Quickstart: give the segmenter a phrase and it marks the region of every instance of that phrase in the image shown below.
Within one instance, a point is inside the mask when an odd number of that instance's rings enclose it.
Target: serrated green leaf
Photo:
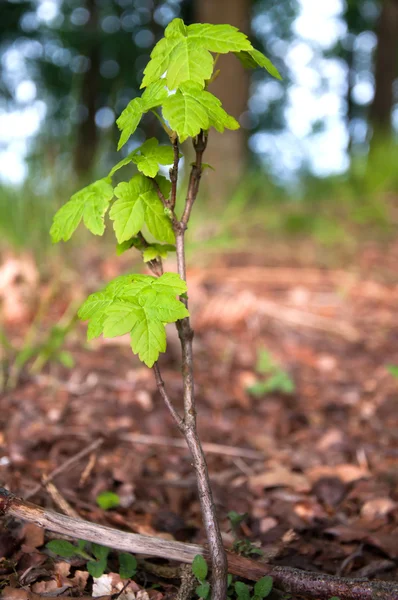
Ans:
[[[109,179],[101,179],[74,194],[68,202],[58,210],[54,217],[53,223],[50,232],[54,244],[62,240],[68,241],[80,223],[82,219],[87,229],[96,235],[103,235],[105,227],[104,218],[110,202],[113,197],[113,189],[108,180]]]
[[[175,251],[176,249],[174,245],[150,244],[143,252],[143,258],[144,262],[148,262],[158,258],[166,259],[169,252]]]
[[[196,587],[195,591],[197,595],[205,600],[208,598],[210,590],[210,584],[207,582],[205,582],[200,585]]]
[[[122,579],[128,579],[134,576],[136,572],[137,568],[137,562],[136,558],[132,555],[128,553],[119,553],[118,557],[119,559],[119,574]]]
[[[219,24],[217,25],[205,23],[195,23],[187,27],[187,36],[211,52],[222,54],[226,53],[243,51],[252,49],[252,45],[245,34],[241,32],[236,27],[226,24]]]
[[[239,128],[238,122],[223,109],[220,100],[216,98],[213,94],[202,89],[198,84],[192,83],[184,83],[176,93],[168,97],[165,101],[162,108],[164,117],[168,122],[171,128],[176,131],[181,142],[190,137],[194,137],[199,134],[201,129],[206,130],[213,127],[222,132],[224,128],[235,129]]]
[[[260,598],[264,598],[267,597],[271,593],[273,585],[273,578],[269,576],[265,576],[262,578],[257,582],[256,583],[254,587],[254,594]]]
[[[77,555],[81,552],[81,548],[75,546],[66,540],[52,540],[45,545],[50,550],[55,554],[61,557],[66,558],[70,558]]]
[[[136,130],[145,111],[142,98],[135,98],[130,101],[117,120],[116,123],[121,133],[117,149],[120,150],[135,131]]]
[[[267,57],[259,51],[255,49],[251,49],[241,52],[234,53],[241,62],[245,68],[253,69],[259,67],[265,68],[269,74],[278,79],[281,80],[283,79],[277,69]]]
[[[113,225],[117,240],[119,244],[129,239],[137,234],[143,226],[145,217],[145,202],[144,198],[145,194],[153,194],[153,187],[150,183],[146,184],[144,180],[139,176],[135,176],[128,182],[121,182],[115,189],[115,194],[117,198],[110,211],[110,218],[114,221]]]
[[[202,582],[206,579],[208,572],[208,568],[207,563],[203,556],[198,554],[194,558],[194,559],[192,563],[192,571],[195,576],[198,580]]]
[[[109,308],[107,312],[107,317],[104,323],[103,333],[105,337],[111,338],[129,333],[137,322],[139,320],[143,318],[143,312],[142,308],[137,301],[130,300],[128,301],[124,301],[114,302]]]
[[[166,272],[159,278],[153,278],[154,280],[152,284],[155,290],[163,294],[180,295],[187,291],[187,285],[185,281],[181,279],[177,273]]]
[[[203,87],[205,81],[211,78],[213,72],[214,60],[211,54],[194,39],[187,37],[181,37],[179,42],[174,48],[170,54],[166,78],[168,89],[177,89],[183,82],[196,82]]]
[[[132,159],[137,166],[138,170],[148,177],[154,178],[158,174],[160,165],[169,165],[173,163],[174,155],[172,147],[164,145],[160,146],[158,140],[154,138],[148,140],[134,152]]]
[[[123,254],[125,252],[135,246],[132,240],[133,239],[130,239],[125,241],[120,244],[117,244],[116,248],[116,252],[117,256],[119,256]]]
[[[250,600],[250,591],[248,586],[242,582],[239,581],[235,583],[235,590],[238,600]]]
[[[111,208],[110,217],[114,222],[114,228],[117,240],[119,244],[129,239],[138,233],[145,222],[152,235],[159,240],[172,243],[174,240],[174,235],[170,221],[164,213],[164,207],[156,192],[155,188],[152,181],[142,175],[135,175],[128,183],[124,182],[119,184],[115,189],[115,194],[118,198]]]
[[[139,355],[140,359],[151,367],[157,359],[160,352],[164,352],[166,346],[165,323],[172,322],[190,316],[183,303],[176,299],[177,295],[183,294],[187,288],[186,283],[175,273],[166,273],[158,278],[146,275],[129,275],[118,277],[107,285],[105,289],[90,296],[81,307],[78,314],[81,319],[90,319],[89,329],[93,322],[92,330],[89,334],[115,336],[130,332],[133,352]]]
[[[229,25],[195,24],[186,27],[181,19],[174,19],[167,27],[165,31],[165,37],[157,43],[151,54],[151,58],[144,72],[144,78],[141,87],[145,87],[159,79],[166,73],[166,81],[169,89],[177,89],[184,81],[195,82],[204,87],[205,81],[210,79],[213,71],[214,61],[210,52],[221,53],[246,51],[253,49],[247,37],[236,28]]]
[[[104,491],[99,494],[96,498],[96,503],[97,501],[98,506],[104,510],[108,510],[112,508],[118,507],[120,504],[120,499],[118,495],[112,492],[108,491]]]
[[[107,565],[107,560],[105,559],[107,558],[96,561],[91,561],[87,562],[87,570],[90,574],[92,577],[97,578],[101,577],[104,573],[106,569]]]
[[[145,363],[148,367],[152,367],[158,358],[160,352],[165,352],[166,348],[166,336],[164,326],[162,322],[152,318],[148,318],[144,310],[143,311],[141,320],[137,321],[131,332],[131,346],[134,354],[138,354],[141,361]]]
[[[164,82],[160,81],[154,81],[145,91],[141,97],[134,98],[123,111],[116,122],[121,134],[118,145],[118,150],[120,150],[137,128],[143,114],[155,107],[161,105],[164,99],[167,98],[168,93]],[[122,164],[119,163],[116,167],[121,168]]]

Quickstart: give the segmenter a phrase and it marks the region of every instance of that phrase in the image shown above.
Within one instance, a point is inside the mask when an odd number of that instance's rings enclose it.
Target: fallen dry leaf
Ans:
[[[312,483],[322,478],[329,478],[336,477],[346,484],[364,478],[370,477],[370,473],[366,468],[346,463],[348,464],[341,464],[334,466],[318,465],[320,466],[311,467],[305,471],[305,474]]]
[[[361,509],[361,516],[366,519],[373,520],[377,518],[384,517],[394,510],[397,506],[397,503],[390,498],[386,497],[375,498],[366,502]]]
[[[300,492],[308,491],[310,488],[308,480],[304,475],[297,473],[286,468],[281,465],[276,465],[260,474],[254,475],[248,478],[249,485],[251,489],[282,487],[288,487]]]

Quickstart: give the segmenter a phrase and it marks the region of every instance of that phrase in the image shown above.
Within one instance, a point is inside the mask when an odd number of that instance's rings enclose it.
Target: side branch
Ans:
[[[156,192],[164,207],[169,213],[172,224],[174,231],[178,230],[180,226],[179,222],[176,215],[174,211],[174,206],[172,205],[172,201],[167,199],[162,192],[159,185],[155,179],[151,179],[153,184]]]
[[[175,421],[180,431],[184,434],[185,430],[184,420],[180,416],[174,407],[166,391],[164,382],[161,375],[158,363],[156,362],[153,367],[155,378],[159,392],[166,405]]]
[[[170,199],[171,208],[174,210],[176,202],[177,192],[178,173],[179,159],[180,157],[178,144],[178,140],[176,137],[172,142],[174,155],[173,166],[170,170],[170,178],[172,186],[171,191],[171,201]]]
[[[10,516],[34,523],[54,533],[107,546],[117,550],[163,558],[190,564],[198,553],[209,559],[208,553],[203,546],[167,540],[150,536],[128,533],[80,519],[72,518],[25,501],[13,495],[4,488],[0,488],[0,515]],[[394,582],[360,579],[353,579],[302,571],[294,568],[274,566],[246,558],[227,552],[228,562],[228,571],[232,574],[255,582],[265,575],[272,576],[277,588],[287,593],[301,595],[320,600],[327,600],[334,595],[343,600],[398,600],[398,583]]]

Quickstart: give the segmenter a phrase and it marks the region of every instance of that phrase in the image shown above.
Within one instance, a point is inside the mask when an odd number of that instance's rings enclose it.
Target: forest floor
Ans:
[[[273,564],[339,575],[398,580],[398,379],[389,367],[398,364],[398,244],[386,250],[371,246],[362,250],[355,263],[344,268],[326,269],[292,259],[273,267],[270,256],[236,254],[220,255],[205,266],[188,271],[193,328],[199,432],[207,449],[208,464],[226,546],[234,543],[228,512],[247,513],[238,534],[259,547]],[[44,477],[96,440],[104,438],[102,445],[54,479],[55,487],[45,486],[30,499],[37,504],[60,511],[64,500],[84,519],[129,531],[196,543],[205,543],[195,482],[187,450],[174,445],[180,438],[156,388],[154,374],[133,357],[126,338],[84,344],[85,325],[78,324],[65,343],[76,364],[71,370],[52,363],[33,376],[23,372],[15,389],[4,391],[0,401],[0,482],[21,497],[27,496]],[[15,588],[20,584],[41,596],[93,594],[84,559],[54,562],[36,525],[15,525],[0,532],[0,582]],[[170,396],[181,406],[178,337],[170,326],[167,352],[159,362]],[[172,598],[176,592],[175,584],[141,572],[133,584],[138,598]],[[117,275],[122,262],[92,263],[84,280],[85,292],[98,288],[98,282]],[[53,324],[83,283],[64,285],[42,319]],[[29,318],[25,315],[20,323],[14,313],[7,328],[9,340],[20,339]],[[105,511],[98,506],[96,499],[104,490],[117,493],[120,505]],[[48,295],[49,284],[31,278],[39,296]]]

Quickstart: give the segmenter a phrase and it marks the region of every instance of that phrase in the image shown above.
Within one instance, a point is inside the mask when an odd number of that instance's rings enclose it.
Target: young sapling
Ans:
[[[116,238],[118,254],[134,247],[140,252],[153,275],[123,275],[109,282],[104,289],[90,295],[79,310],[79,318],[88,321],[88,340],[99,336],[112,337],[130,333],[132,351],[149,367],[153,369],[159,391],[189,448],[196,475],[203,519],[208,541],[211,571],[211,600],[225,600],[227,593],[227,561],[213,500],[206,461],[197,431],[193,373],[192,330],[189,318],[185,258],[185,234],[197,195],[204,164],[202,160],[208,141],[209,130],[213,128],[221,132],[240,128],[237,120],[223,109],[221,101],[207,89],[219,72],[215,68],[218,55],[233,52],[246,68],[264,67],[273,77],[281,77],[267,57],[253,47],[246,35],[230,25],[194,24],[187,26],[177,17],[166,27],[164,36],[154,47],[141,84],[142,95],[131,100],[116,122],[121,132],[118,149],[122,149],[136,130],[144,113],[153,112],[170,139],[170,145],[162,145],[153,137],[125,156],[106,176],[76,193],[55,215],[51,231],[53,242],[68,241],[81,221],[94,235],[103,235],[105,228],[105,216],[109,212]],[[182,350],[182,370],[184,407],[182,416],[176,409],[166,390],[158,362],[159,353],[166,351],[166,323],[176,323]],[[179,179],[180,143],[191,138],[196,157],[191,166],[185,202],[180,212],[176,205]],[[130,163],[135,165],[138,172],[129,181],[113,186],[112,178],[119,169]],[[170,252],[176,252],[177,273],[163,272],[162,259]],[[159,175],[160,165],[171,165],[169,179]]]

